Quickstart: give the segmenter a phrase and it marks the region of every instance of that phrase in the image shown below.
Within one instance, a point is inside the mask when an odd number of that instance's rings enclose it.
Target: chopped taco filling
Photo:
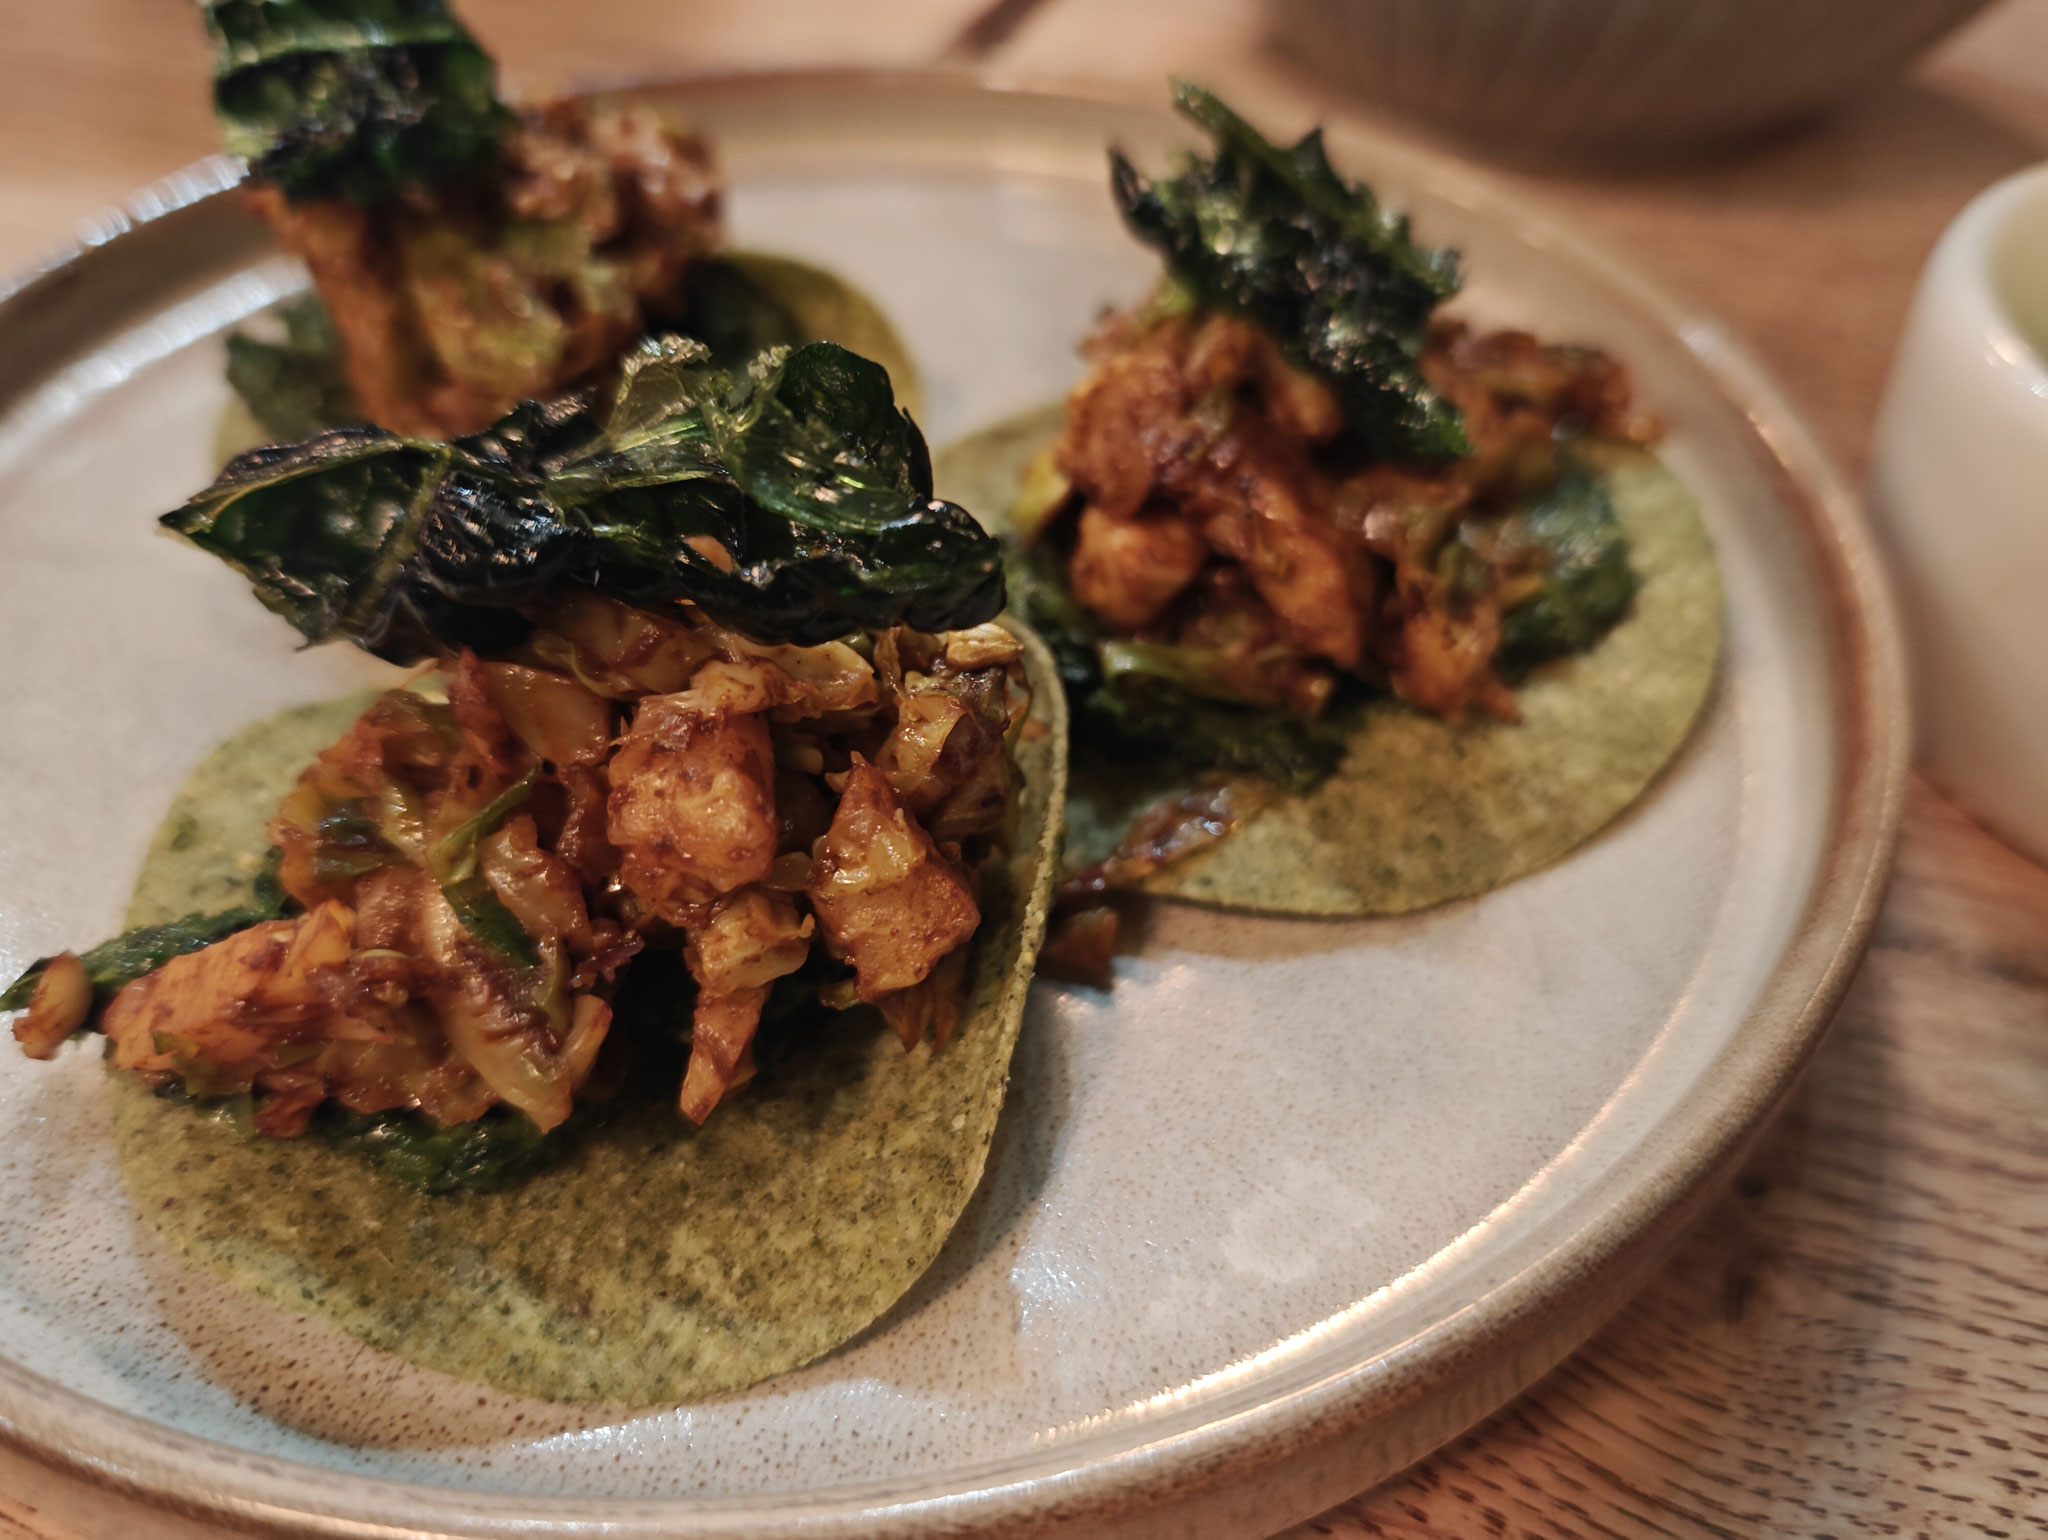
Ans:
[[[577,1097],[615,1090],[631,1053],[611,1036],[614,996],[643,951],[679,954],[694,992],[679,1108],[698,1123],[753,1072],[751,1045],[773,985],[803,970],[827,1006],[875,1005],[906,1045],[948,1039],[960,1017],[965,947],[979,923],[977,864],[1001,838],[1010,789],[1006,742],[1030,704],[1017,639],[993,623],[937,636],[902,628],[813,647],[762,645],[684,605],[658,613],[579,593],[546,605],[523,646],[487,660],[465,649],[448,665],[443,692],[387,691],[307,769],[268,825],[277,867],[267,905],[187,920],[40,965],[5,1000],[28,1008],[13,1030],[25,1053],[42,1059],[88,1023],[106,1034],[115,1066],[204,1098],[253,1093],[256,1131],[295,1137],[328,1100],[360,1115],[413,1108],[441,1126],[473,1122],[502,1103],[544,1132],[565,1122]]]
[[[1004,602],[998,548],[962,508],[934,499],[926,445],[877,365],[828,343],[762,356],[742,379],[710,365],[702,345],[666,339],[628,354],[611,385],[517,411],[480,434],[442,444],[357,428],[243,456],[165,524],[236,567],[310,642],[344,638],[397,662],[435,661],[445,685],[387,692],[305,771],[268,826],[276,867],[252,902],[223,915],[195,915],[39,964],[3,997],[24,1051],[45,1058],[81,1026],[104,1031],[116,1066],[203,1097],[253,1094],[257,1130],[292,1137],[330,1102],[359,1115],[409,1108],[444,1128],[508,1107],[545,1133],[624,1073],[615,1015],[624,981],[654,953],[681,962],[666,1019],[688,1006],[689,1049],[678,1105],[698,1123],[751,1074],[753,1037],[779,980],[828,1007],[876,1006],[905,1044],[948,1040],[961,1016],[968,944],[981,922],[978,867],[1002,846],[1013,790],[1009,751],[1031,701],[1018,639],[991,621]]]
[[[1062,494],[1031,532],[1091,630],[1104,685],[1139,675],[1205,701],[1317,718],[1353,679],[1436,715],[1516,717],[1510,681],[1533,660],[1589,645],[1625,608],[1633,590],[1624,541],[1599,489],[1570,459],[1576,435],[1642,436],[1622,367],[1594,350],[1543,345],[1524,332],[1478,333],[1448,318],[1432,324],[1418,362],[1423,378],[1458,410],[1472,453],[1435,461],[1382,460],[1349,454],[1336,395],[1317,377],[1290,364],[1268,334],[1239,316],[1177,303],[1110,318],[1090,341],[1091,370],[1069,399],[1066,427],[1043,473]]]
[[[650,329],[650,318],[675,320],[686,308],[690,269],[720,241],[720,185],[706,142],[642,106],[562,100],[515,112],[496,99],[491,61],[441,0],[286,7],[260,0],[201,0],[217,52],[215,102],[227,144],[251,163],[250,205],[310,268],[346,377],[323,382],[320,400],[272,403],[264,387],[282,373],[304,394],[306,373],[284,367],[322,347],[320,313],[302,313],[283,344],[240,340],[232,371],[263,419],[310,427],[364,418],[404,433],[440,437],[477,430],[523,399],[551,397],[606,364]]]
[[[1237,821],[1207,811],[1228,778],[1250,774],[1297,793],[1327,777],[1346,750],[1342,708],[1380,693],[1439,718],[1517,720],[1514,686],[1533,663],[1591,646],[1628,610],[1638,583],[1613,506],[1579,447],[1595,440],[1649,443],[1658,428],[1634,408],[1626,370],[1597,349],[1547,344],[1522,331],[1483,332],[1435,312],[1458,285],[1455,253],[1420,247],[1364,186],[1337,177],[1315,133],[1286,149],[1271,145],[1204,90],[1181,85],[1178,103],[1217,141],[1212,157],[1186,156],[1172,176],[1154,183],[1114,156],[1113,187],[1129,226],[1165,256],[1168,274],[1145,304],[1107,318],[1083,346],[1090,369],[1068,398],[1063,433],[1027,470],[1016,513],[1018,602],[1059,654],[1080,741],[1121,760],[1151,754],[1215,775],[1212,784],[1141,816],[1127,847],[1068,886],[1072,903],[1225,834]]]

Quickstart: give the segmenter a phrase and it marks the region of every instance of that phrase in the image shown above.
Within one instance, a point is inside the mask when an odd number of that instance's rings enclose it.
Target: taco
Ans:
[[[1043,648],[995,621],[1004,590],[996,545],[961,508],[934,500],[923,441],[876,365],[826,343],[767,355],[737,380],[695,343],[667,340],[629,354],[614,386],[523,409],[479,434],[445,443],[356,428],[245,456],[164,524],[231,563],[310,642],[341,639],[435,671],[375,697],[304,708],[250,726],[199,767],[158,832],[122,938],[39,963],[3,997],[24,1050],[45,1058],[82,1030],[105,1035],[125,1177],[144,1217],[195,1263],[421,1364],[540,1397],[646,1405],[728,1390],[815,1358],[875,1321],[930,1263],[978,1181],[993,1132],[1054,873],[1064,776],[1064,713]]]
[[[1267,913],[1329,916],[1397,913],[1481,892],[1563,856],[1634,802],[1680,748],[1710,691],[1722,636],[1719,573],[1694,501],[1649,450],[1659,428],[1634,406],[1623,366],[1596,350],[1473,328],[1438,311],[1459,284],[1456,254],[1417,245],[1405,221],[1331,169],[1317,134],[1277,149],[1206,91],[1182,84],[1178,103],[1216,142],[1155,183],[1113,152],[1112,190],[1132,231],[1164,252],[1168,272],[1145,303],[1107,318],[1084,346],[1090,369],[1066,401],[951,446],[936,463],[940,486],[978,508],[1009,508],[1013,600],[1054,648],[1071,702],[1076,752],[1069,822],[1070,906],[1117,887]]]
[[[228,377],[240,404],[221,434],[227,451],[306,438],[325,428],[366,421],[403,433],[440,438],[479,430],[525,399],[547,399],[590,380],[648,333],[675,332],[706,342],[718,364],[737,368],[765,347],[834,340],[888,367],[907,406],[916,409],[916,384],[903,349],[872,304],[831,274],[785,258],[721,251],[723,190],[709,142],[675,114],[627,97],[565,97],[518,109],[497,98],[493,62],[443,0],[331,0],[314,8],[241,0],[204,0],[203,17],[216,49],[213,98],[225,145],[249,164],[246,203],[308,267],[315,288],[228,339]]]

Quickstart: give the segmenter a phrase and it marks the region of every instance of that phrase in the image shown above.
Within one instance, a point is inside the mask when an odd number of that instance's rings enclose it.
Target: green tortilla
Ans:
[[[914,418],[922,417],[921,380],[908,349],[881,309],[862,290],[830,271],[781,255],[743,251],[724,251],[717,257],[792,316],[803,341],[833,341],[882,365],[890,376],[897,404]],[[215,454],[220,463],[273,440],[239,397],[231,396],[216,433]]]
[[[1599,467],[1630,543],[1630,561],[1642,581],[1631,611],[1589,651],[1536,668],[1516,691],[1523,721],[1450,724],[1387,700],[1357,712],[1345,758],[1334,775],[1304,795],[1277,799],[1227,838],[1156,872],[1140,886],[1147,893],[1233,909],[1287,915],[1342,917],[1402,913],[1485,892],[1560,859],[1609,824],[1641,796],[1684,745],[1712,690],[1722,642],[1722,591],[1718,566],[1695,499],[1678,479],[1647,451],[1602,447]],[[934,456],[938,494],[961,503],[996,528],[1016,496],[1021,467],[1060,430],[1062,407],[1039,409],[957,442]],[[1066,861],[1076,868],[1109,853],[1134,812],[1154,798],[1187,787],[1186,779],[1140,766],[1090,767],[1077,758],[1071,783]]]
[[[358,1338],[431,1368],[550,1400],[645,1406],[680,1402],[748,1385],[826,1354],[878,1319],[930,1265],[982,1177],[1055,876],[1065,776],[1065,706],[1043,644],[1027,639],[1035,705],[1017,754],[1021,777],[1011,856],[985,868],[984,924],[974,944],[971,1007],[947,1048],[906,1053],[872,1010],[825,1017],[763,1063],[759,1076],[696,1130],[665,1099],[626,1108],[574,1142],[565,1158],[505,1192],[425,1196],[353,1152],[318,1139],[266,1140],[152,1094],[130,1074],[112,1074],[118,1146],[126,1181],[142,1215],[190,1260],[294,1312],[323,1316]],[[198,768],[173,805],[148,856],[128,922],[144,923],[246,897],[264,843],[263,823],[311,755],[339,735],[366,701],[361,697],[287,712],[245,728]]]

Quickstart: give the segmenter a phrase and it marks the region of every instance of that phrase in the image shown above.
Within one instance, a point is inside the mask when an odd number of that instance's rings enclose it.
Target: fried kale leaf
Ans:
[[[339,340],[320,296],[310,291],[283,301],[273,312],[285,331],[281,340],[267,340],[239,330],[226,338],[228,384],[273,443],[306,439],[326,429],[366,420],[345,375]]]
[[[827,342],[762,355],[742,377],[712,366],[702,344],[670,339],[646,342],[621,362],[616,384],[543,404],[528,402],[483,432],[444,444],[357,426],[238,456],[211,487],[160,521],[245,573],[262,601],[314,642],[343,638],[400,663],[465,645],[488,651],[517,644],[528,627],[516,611],[559,587],[587,589],[642,607],[684,599],[761,640],[814,645],[862,628],[952,629],[993,619],[1005,598],[1000,546],[962,508],[933,498],[929,451],[880,366]]]
[[[1171,271],[1206,304],[1243,316],[1271,334],[1296,364],[1323,377],[1340,395],[1352,439],[1364,453],[1383,458],[1434,459],[1470,453],[1458,412],[1426,382],[1418,363],[1430,312],[1459,287],[1455,252],[1421,247],[1411,237],[1407,218],[1383,209],[1367,186],[1342,180],[1327,159],[1319,129],[1284,150],[1271,144],[1212,94],[1188,82],[1177,82],[1176,105],[1214,139],[1213,156],[1183,156],[1171,177],[1152,182],[1112,150],[1112,192],[1132,232],[1161,251]]]
[[[457,1191],[492,1192],[508,1188],[560,1159],[571,1139],[589,1119],[587,1107],[563,1124],[544,1133],[523,1113],[502,1104],[471,1120],[442,1127],[418,1111],[403,1108],[363,1115],[329,1103],[314,1117],[308,1132],[368,1157],[403,1184],[434,1196]]]
[[[434,1196],[460,1191],[493,1192],[513,1187],[535,1172],[558,1162],[577,1138],[603,1115],[599,1108],[581,1103],[566,1122],[544,1133],[522,1111],[500,1103],[471,1121],[442,1126],[417,1109],[401,1107],[365,1115],[329,1100],[314,1113],[304,1134],[361,1156],[404,1185]],[[243,1140],[258,1137],[253,1119],[257,1104],[247,1091],[218,1096],[195,1093],[180,1079],[156,1088],[157,1098],[188,1107],[195,1115],[227,1125]]]
[[[676,318],[675,330],[705,344],[716,367],[739,370],[761,352],[774,347],[796,347],[818,338],[806,332],[802,320],[743,266],[725,255],[711,254],[692,264],[683,313]]]
[[[1543,660],[1590,648],[1627,612],[1640,582],[1628,559],[1628,543],[1609,494],[1599,481],[1573,469],[1533,504],[1504,517],[1492,539],[1503,552],[1530,551],[1540,558],[1542,580],[1536,594],[1503,613],[1499,662],[1516,672]]]
[[[276,876],[275,856],[259,875],[250,902],[216,913],[193,912],[168,922],[131,929],[86,951],[79,957],[92,988],[95,1011],[104,1007],[126,984],[156,970],[177,957],[189,954],[254,925],[284,917],[288,900]],[[0,994],[0,1011],[27,1009],[50,958],[34,962]]]
[[[483,162],[513,119],[496,97],[492,62],[442,0],[198,0],[216,50],[214,99],[226,146],[293,200],[340,197],[365,205],[379,203],[407,184],[437,185]]]

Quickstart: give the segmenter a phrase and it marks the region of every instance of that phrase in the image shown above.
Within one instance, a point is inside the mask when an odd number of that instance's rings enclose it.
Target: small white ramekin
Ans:
[[[1912,646],[1922,752],[1929,772],[2013,844],[2048,862],[2048,164],[2002,180],[1975,200],[1945,232],[1921,275],[1876,429],[1871,478],[1871,509],[1890,552]]]

